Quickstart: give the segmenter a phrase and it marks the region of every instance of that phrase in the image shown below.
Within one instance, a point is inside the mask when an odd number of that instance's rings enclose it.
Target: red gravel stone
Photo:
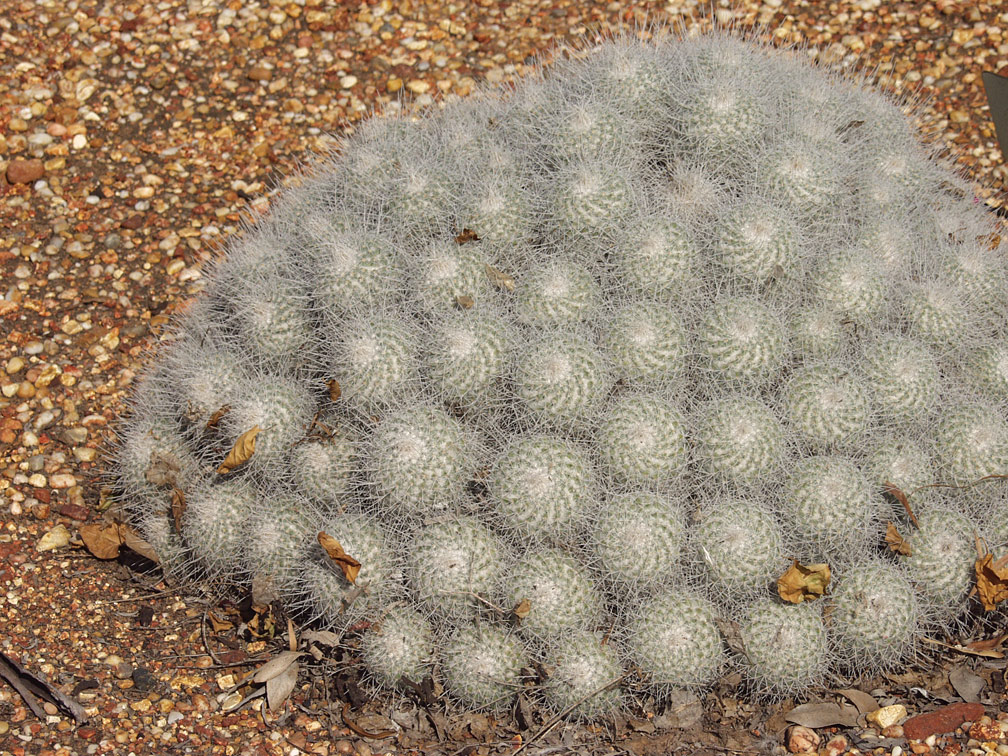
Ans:
[[[918,715],[906,720],[903,724],[904,736],[911,740],[922,740],[933,734],[941,734],[954,731],[959,725],[966,721],[975,721],[984,715],[984,707],[977,703],[955,703],[925,714]]]
[[[11,161],[7,168],[6,175],[7,181],[12,184],[23,183],[30,183],[39,179],[44,175],[45,171],[42,161],[39,159],[16,159]]]
[[[62,515],[74,520],[84,521],[88,519],[90,512],[88,508],[68,502],[63,504],[59,508],[59,513]]]

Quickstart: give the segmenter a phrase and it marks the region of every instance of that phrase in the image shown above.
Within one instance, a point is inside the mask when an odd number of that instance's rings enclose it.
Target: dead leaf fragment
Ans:
[[[217,470],[217,474],[227,474],[231,472],[236,468],[249,460],[255,452],[255,446],[256,436],[263,430],[257,425],[239,436],[228,454]]]
[[[472,308],[474,306],[475,302],[474,298],[469,295],[457,295],[456,298],[456,302],[460,308],[467,310]]]
[[[778,592],[781,598],[790,603],[799,604],[807,600],[813,600],[825,594],[831,575],[829,566],[825,564],[802,565],[795,559],[792,566],[777,580]]]
[[[977,591],[985,611],[994,611],[999,603],[1008,599],[1008,555],[1002,557],[995,562],[992,554],[988,553],[975,562],[976,585]]]
[[[266,691],[267,705],[272,712],[276,712],[290,695],[296,685],[299,668],[299,663],[295,660],[280,673],[266,681]]]
[[[890,520],[887,524],[885,536],[885,541],[891,551],[906,556],[911,556],[911,549],[910,545],[897,530],[894,524]]]
[[[182,528],[182,520],[186,507],[186,501],[184,493],[181,489],[175,487],[172,492],[171,511],[176,534],[181,534]]]
[[[100,523],[96,524],[82,525],[79,530],[80,536],[86,548],[92,555],[101,560],[111,560],[119,556],[122,539],[119,529],[119,525],[115,523]]]
[[[979,702],[979,695],[986,684],[985,680],[971,671],[963,665],[958,665],[949,674],[949,681],[956,692],[964,701],[974,703]]]
[[[799,705],[789,711],[785,716],[785,721],[813,729],[835,726],[842,726],[851,727],[856,726],[859,712],[855,706],[830,702],[823,702]]]
[[[160,558],[153,546],[141,537],[127,525],[119,524],[119,533],[123,544],[136,553],[156,563],[160,563]]]
[[[876,699],[869,694],[859,689],[849,688],[847,689],[840,689],[835,691],[849,700],[855,705],[861,714],[866,714],[880,708]]]
[[[463,228],[461,232],[455,237],[455,242],[460,245],[473,241],[477,241],[481,238],[476,233],[476,232],[468,228]]]
[[[327,554],[339,567],[347,581],[354,585],[362,565],[354,558],[346,554],[339,542],[333,537],[322,531],[320,531],[317,536],[319,544],[323,547]]]
[[[531,606],[530,602],[527,598],[523,598],[512,610],[512,614],[519,620],[524,620],[529,614],[531,610]]]
[[[915,528],[919,527],[919,523],[909,503],[908,496],[899,488],[886,480],[883,484],[884,491],[895,498],[903,507]]]
[[[341,387],[338,381],[332,379],[327,382],[328,393],[331,402],[337,402],[341,396]]]
[[[157,449],[151,452],[149,464],[144,473],[145,479],[150,483],[156,486],[174,486],[177,475],[181,468],[179,461],[176,456],[170,453]]]
[[[485,264],[485,269],[492,282],[495,287],[512,292],[515,290],[515,282],[512,276],[497,268],[489,264]]]
[[[215,428],[219,422],[231,409],[231,405],[224,405],[213,413],[207,422],[205,427],[208,429]]]

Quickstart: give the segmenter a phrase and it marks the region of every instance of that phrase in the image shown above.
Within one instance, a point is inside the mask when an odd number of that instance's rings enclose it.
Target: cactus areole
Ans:
[[[584,717],[627,705],[626,689],[700,688],[736,668],[757,695],[793,695],[839,669],[856,674],[897,664],[923,633],[955,623],[969,602],[973,533],[1004,543],[1002,482],[963,486],[1008,472],[1008,255],[965,182],[937,159],[907,103],[894,102],[869,82],[818,66],[804,50],[780,50],[720,32],[687,39],[655,30],[647,42],[628,34],[573,53],[515,84],[413,115],[365,120],[263,217],[232,242],[139,385],[119,438],[111,478],[122,509],[174,577],[214,585],[266,587],[300,619],[351,635],[376,690],[432,673],[461,708],[501,709],[519,689],[538,686],[543,704]],[[813,605],[789,606],[777,596],[776,581],[793,561],[830,564],[834,581]],[[909,556],[885,546],[889,522],[909,543]],[[723,640],[723,618],[740,618],[741,645]],[[884,491],[905,488],[915,519]],[[521,677],[533,662],[554,673],[536,681]]]

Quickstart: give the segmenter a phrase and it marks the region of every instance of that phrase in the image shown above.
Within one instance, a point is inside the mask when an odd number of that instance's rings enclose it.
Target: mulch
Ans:
[[[759,26],[775,44],[799,44],[846,68],[875,71],[888,88],[924,101],[929,126],[993,212],[1004,204],[1006,173],[986,106],[980,71],[1008,72],[1008,5],[989,2],[788,1],[686,2],[623,4],[579,0],[454,3],[414,0],[370,3],[266,2],[9,0],[0,19],[0,590],[0,655],[81,703],[87,719],[79,724],[54,701],[40,701],[42,719],[9,684],[0,683],[0,754],[291,754],[690,753],[760,753],[810,746],[827,753],[1008,753],[1004,659],[939,646],[894,674],[872,680],[843,681],[806,699],[837,705],[851,701],[834,690],[854,685],[880,705],[904,705],[909,715],[926,714],[914,735],[948,727],[951,733],[909,741],[899,724],[883,732],[857,711],[854,722],[785,732],[794,700],[759,706],[738,697],[731,677],[698,697],[684,696],[667,707],[587,725],[550,721],[528,700],[502,721],[446,710],[420,691],[396,700],[372,700],[356,686],[354,650],[298,640],[306,651],[293,693],[273,714],[256,699],[232,712],[225,691],[290,644],[288,622],[277,611],[255,611],[240,597],[221,599],[164,583],[150,564],[128,555],[101,562],[76,544],[80,525],[98,520],[103,461],[130,386],[172,314],[201,288],[200,267],[248,217],[264,212],[281,181],[369,112],[397,108],[404,94],[422,106],[520,76],[556,44],[651,22],[709,26],[711,15],[742,30]],[[952,707],[975,697],[987,714]],[[978,694],[954,684],[982,680]],[[57,546],[39,551],[44,536]]]

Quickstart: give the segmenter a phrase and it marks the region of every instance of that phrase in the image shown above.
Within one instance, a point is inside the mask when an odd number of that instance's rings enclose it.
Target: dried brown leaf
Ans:
[[[339,567],[347,581],[354,585],[362,565],[354,558],[346,554],[342,547],[336,539],[324,532],[320,531],[317,537],[319,543],[323,548],[327,554]]]
[[[890,550],[899,554],[906,556],[911,556],[911,549],[910,545],[897,530],[895,526],[892,522],[888,522],[885,535],[885,540]]]
[[[255,446],[256,436],[263,430],[257,425],[238,437],[230,451],[217,470],[217,474],[227,474],[246,462],[251,458],[255,451]]]
[[[848,699],[855,705],[861,714],[867,714],[880,708],[878,701],[871,695],[861,690],[852,688],[835,690],[836,692]]]
[[[455,237],[455,242],[460,245],[473,241],[477,241],[481,238],[474,231],[468,228],[463,228],[461,232]]]
[[[291,651],[287,650],[279,653],[271,659],[259,667],[251,676],[251,682],[256,683],[264,683],[282,674],[292,666],[296,666],[298,660],[303,654],[303,652]]]
[[[101,560],[109,560],[118,558],[122,541],[118,523],[99,523],[97,524],[82,525],[79,530],[81,538],[85,546],[92,555]]]
[[[836,726],[856,727],[859,710],[854,706],[829,702],[802,704],[790,710],[785,716],[785,721],[813,729]]]
[[[512,610],[512,614],[519,620],[523,620],[527,617],[531,610],[531,606],[530,602],[527,598],[523,598]]]
[[[781,598],[789,603],[798,604],[808,600],[813,600],[825,594],[831,576],[829,566],[825,564],[802,565],[795,559],[793,564],[777,581],[778,592]]]
[[[234,628],[234,624],[226,619],[218,618],[213,611],[207,612],[207,618],[209,621],[212,629],[215,634],[227,631]]]
[[[154,486],[174,486],[181,466],[176,456],[170,453],[155,449],[151,454],[148,466],[144,472],[145,479]]]
[[[119,524],[119,535],[123,544],[136,553],[156,563],[160,562],[159,556],[151,544],[142,538],[126,524]]]
[[[456,298],[456,302],[460,308],[467,310],[472,308],[474,306],[475,302],[474,298],[469,295],[457,295]]]
[[[207,429],[215,428],[219,422],[231,409],[231,405],[224,405],[213,413],[205,425]]]
[[[332,379],[327,382],[328,393],[331,402],[335,402],[339,400],[341,396],[341,387],[338,381]]]
[[[883,482],[884,491],[897,500],[903,507],[915,528],[919,527],[919,523],[910,505],[907,495],[899,488],[888,481]]]
[[[299,670],[299,663],[295,661],[278,675],[266,680],[266,696],[269,709],[273,712],[278,711],[295,687]]]
[[[184,492],[180,489],[176,487],[172,490],[171,513],[176,534],[181,534],[182,528],[182,519],[186,509],[186,501]]]
[[[978,595],[986,611],[994,611],[999,603],[1008,599],[1008,566],[1004,557],[995,562],[992,554],[988,553],[975,562],[976,586]]]
[[[513,277],[505,272],[489,264],[485,264],[485,269],[493,284],[496,288],[506,290],[512,293],[515,289],[515,281]]]

